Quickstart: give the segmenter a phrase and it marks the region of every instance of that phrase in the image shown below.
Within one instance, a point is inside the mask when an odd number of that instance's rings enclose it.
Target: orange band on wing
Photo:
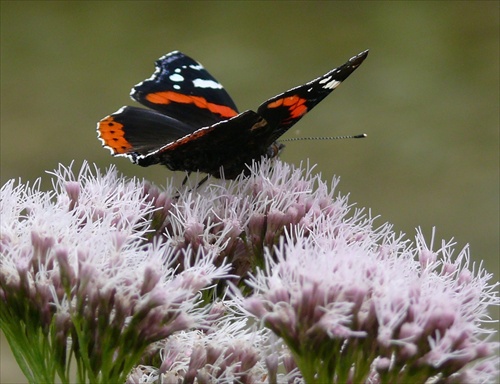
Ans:
[[[290,109],[292,119],[293,118],[297,118],[302,116],[307,113],[308,110],[306,106],[304,105],[300,105],[296,107],[295,107],[292,109]]]
[[[228,118],[236,116],[237,112],[231,108],[226,106],[208,102],[206,99],[200,96],[192,96],[170,91],[166,91],[162,92],[151,93],[146,95],[146,99],[150,102],[154,104],[168,104],[172,102],[179,103],[189,104],[193,104],[199,108],[208,109],[210,112],[219,114],[223,117]]]
[[[103,141],[104,145],[108,147],[112,150],[114,154],[123,154],[129,152],[132,148],[131,144],[124,138],[124,134],[123,125],[116,122],[112,116],[108,116],[100,121],[98,130],[99,134],[99,138]]]
[[[291,96],[279,99],[272,102],[267,105],[268,108],[277,108],[282,106],[287,107],[290,112],[290,118],[297,118],[303,116],[308,110],[305,104],[307,100],[295,95],[296,96]]]

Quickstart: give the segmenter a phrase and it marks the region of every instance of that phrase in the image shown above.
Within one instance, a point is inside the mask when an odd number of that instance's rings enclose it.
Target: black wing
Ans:
[[[110,149],[111,153],[116,156],[127,156],[132,158],[138,155],[145,155],[162,147],[166,144],[174,141],[194,131],[193,127],[177,120],[154,111],[135,107],[122,107],[121,109],[99,121],[97,127],[98,137],[106,148]]]
[[[274,129],[274,135],[268,139],[270,143],[277,139],[327,96],[351,74],[364,61],[368,54],[368,49],[350,59],[343,65],[330,71],[324,75],[305,84],[291,89],[268,100],[259,106],[258,112]]]
[[[211,125],[215,123],[232,117],[238,114],[237,107],[223,87],[215,78],[208,73],[201,64],[180,52],[174,51],[162,57],[156,61],[156,70],[152,77],[136,85],[131,92],[131,97],[142,104],[163,114],[198,128]]]

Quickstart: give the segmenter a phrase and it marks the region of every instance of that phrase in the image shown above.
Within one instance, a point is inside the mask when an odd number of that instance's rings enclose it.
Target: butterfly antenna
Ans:
[[[328,140],[349,139],[354,139],[363,138],[367,137],[367,134],[363,133],[364,134],[348,135],[339,136],[321,137],[304,137],[292,138],[282,139],[279,141],[289,141],[310,140]]]

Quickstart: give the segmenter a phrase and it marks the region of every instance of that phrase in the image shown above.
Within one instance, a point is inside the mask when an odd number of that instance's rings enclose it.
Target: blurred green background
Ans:
[[[45,171],[74,160],[77,170],[85,158],[103,168],[113,163],[126,175],[143,177],[162,185],[172,173],[162,167],[141,168],[122,158],[112,158],[96,138],[96,121],[124,105],[135,105],[128,95],[131,87],[153,74],[155,59],[176,48],[198,60],[225,86],[241,110],[254,109],[267,98],[319,76],[368,47],[371,54],[361,67],[336,91],[284,137],[296,137],[368,133],[366,140],[290,142],[281,159],[297,164],[308,159],[328,181],[334,175],[341,176],[340,190],[361,207],[370,207],[372,215],[380,215],[379,224],[388,221],[411,238],[420,225],[429,239],[432,227],[437,226],[437,239],[455,238],[458,250],[469,242],[473,259],[484,264],[499,280],[499,6],[497,1],[409,2],[376,1],[328,2],[209,2],[85,2],[1,1],[1,183],[19,177],[26,181],[44,177],[44,188],[51,186]],[[2,338],[1,383],[23,381]]]

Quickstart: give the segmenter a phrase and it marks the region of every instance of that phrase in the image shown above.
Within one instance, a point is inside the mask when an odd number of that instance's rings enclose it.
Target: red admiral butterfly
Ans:
[[[131,92],[131,97],[152,110],[126,106],[101,120],[97,125],[98,137],[114,156],[126,156],[134,163],[144,166],[160,163],[172,170],[201,171],[217,177],[234,178],[243,172],[248,172],[247,165],[263,156],[276,157],[284,145],[275,141],[347,78],[367,58],[368,50],[353,57],[343,65],[316,79],[271,98],[260,105],[256,112],[249,110],[238,114],[236,106],[221,84],[206,71],[202,65],[180,52],[174,51],[156,60],[156,70],[152,77],[136,85]]]

